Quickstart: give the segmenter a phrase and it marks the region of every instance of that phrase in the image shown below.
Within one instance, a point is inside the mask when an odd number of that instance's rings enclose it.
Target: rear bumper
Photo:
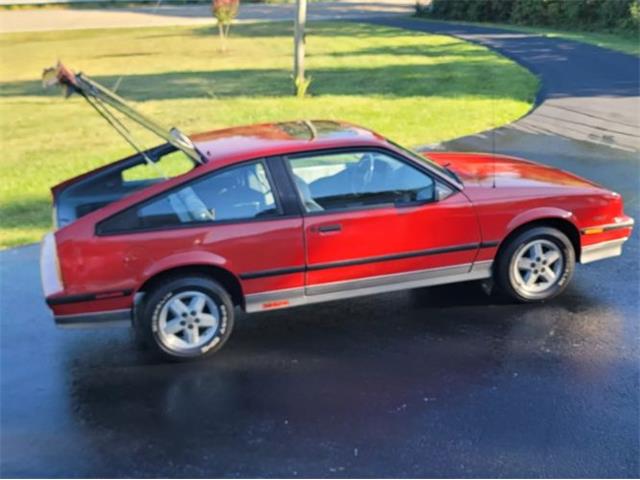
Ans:
[[[132,292],[127,290],[96,293],[90,293],[64,296],[58,295],[46,298],[46,302],[53,314],[56,325],[63,327],[89,327],[112,326],[120,324],[129,324],[132,320]]]
[[[86,328],[99,327],[126,326],[130,325],[132,320],[132,314],[131,309],[117,310],[98,312],[64,315],[55,315],[54,318],[57,326],[65,328]]]
[[[104,291],[99,292],[66,294],[61,275],[54,232],[50,232],[44,238],[41,245],[40,268],[42,288],[46,302],[53,314],[56,326],[76,328],[128,325],[132,323],[132,312],[133,290],[129,289]]]
[[[49,232],[44,237],[41,243],[40,254],[40,273],[42,289],[45,297],[57,294],[63,290],[63,288],[58,260],[56,240],[53,232]]]

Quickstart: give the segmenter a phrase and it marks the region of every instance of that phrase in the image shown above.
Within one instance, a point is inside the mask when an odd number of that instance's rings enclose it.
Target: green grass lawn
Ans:
[[[185,132],[195,132],[233,125],[301,118],[342,119],[367,126],[408,146],[428,144],[483,130],[512,121],[529,111],[537,86],[537,79],[523,68],[489,50],[453,38],[352,23],[311,23],[307,38],[307,69],[313,79],[307,99],[293,98],[290,75],[292,47],[290,24],[261,24],[233,26],[228,54],[220,54],[215,31],[208,27],[181,27],[0,34],[0,127],[3,150],[0,165],[0,246],[5,247],[37,241],[50,226],[50,187],[60,181],[128,154],[131,150],[80,97],[65,100],[59,92],[43,92],[38,79],[43,68],[61,60],[110,87],[118,83],[118,92],[142,111],[168,126],[178,126]],[[140,138],[149,146],[158,143],[144,134]]]

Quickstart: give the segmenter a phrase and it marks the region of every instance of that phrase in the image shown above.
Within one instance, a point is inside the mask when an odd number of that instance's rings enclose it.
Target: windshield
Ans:
[[[404,147],[392,141],[387,139],[388,142],[408,156],[416,160],[424,163],[428,163],[429,165],[440,173],[460,184],[462,184],[461,180],[454,172],[447,168],[442,166],[434,161],[414,151]]]

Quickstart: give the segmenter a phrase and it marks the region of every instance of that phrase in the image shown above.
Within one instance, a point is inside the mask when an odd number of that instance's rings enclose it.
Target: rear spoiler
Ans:
[[[191,140],[175,127],[168,130],[142,114],[127,104],[125,100],[112,91],[81,73],[74,73],[59,61],[56,66],[44,70],[42,77],[43,87],[62,86],[67,98],[75,93],[79,94],[121,135],[135,149],[139,152],[143,151],[135,142],[124,125],[113,114],[106,106],[113,108],[183,152],[196,163],[206,163],[203,155],[196,149]]]

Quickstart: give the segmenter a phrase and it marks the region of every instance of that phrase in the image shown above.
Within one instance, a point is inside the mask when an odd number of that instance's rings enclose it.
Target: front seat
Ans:
[[[302,199],[304,205],[307,211],[312,212],[325,210],[313,199],[309,186],[302,178],[297,175],[294,175],[294,180],[298,191]]]

